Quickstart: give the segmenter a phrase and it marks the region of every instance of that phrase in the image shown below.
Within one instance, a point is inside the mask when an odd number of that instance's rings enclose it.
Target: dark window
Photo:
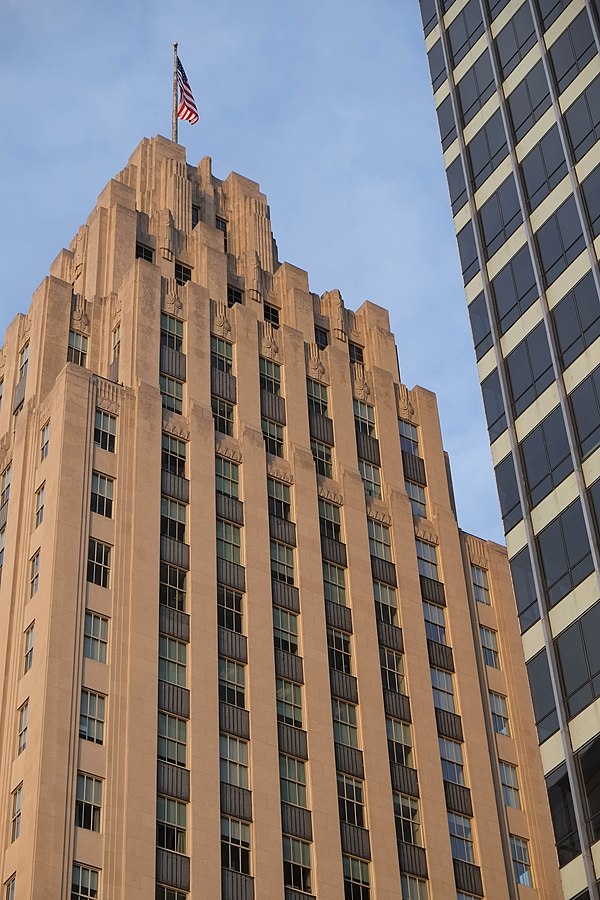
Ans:
[[[464,283],[466,285],[479,272],[480,268],[472,222],[470,220],[465,227],[458,233],[457,238],[460,260]]]
[[[223,248],[225,253],[229,252],[228,251],[228,244],[227,221],[219,216],[217,216],[215,222],[215,226],[218,230],[222,232],[223,236]]]
[[[600,695],[600,602],[596,604],[558,636],[555,641],[561,675],[563,693],[569,718],[573,717]]]
[[[350,341],[348,344],[349,355],[349,359],[351,363],[357,363],[364,364],[364,354],[363,347],[355,343]]]
[[[499,273],[491,282],[495,304],[500,334],[504,334],[514,323],[537,299],[538,293],[529,249],[526,244]]]
[[[228,283],[227,288],[227,304],[230,309],[237,303],[243,303],[243,291],[240,289]]]
[[[315,342],[320,350],[324,350],[328,346],[329,340],[329,333],[326,329],[316,326],[315,327]]]
[[[435,93],[447,78],[441,39],[438,40],[428,53],[428,61],[432,84]]]
[[[600,836],[600,737],[596,736],[590,743],[576,753],[579,766],[583,790],[586,818],[589,824],[590,840],[595,842]]]
[[[178,285],[182,285],[191,280],[192,274],[192,269],[185,265],[180,262],[176,261],[175,264],[175,279]]]
[[[548,29],[549,27],[566,7],[569,4],[570,0],[537,0],[537,4],[542,22],[544,30]]]
[[[565,865],[580,854],[581,850],[574,810],[570,783],[566,769],[566,764],[562,763],[556,770],[546,777],[546,784],[550,809],[553,823],[559,866]],[[600,760],[597,760],[596,765],[600,765]]]
[[[551,356],[543,323],[541,323],[506,357],[506,368],[512,396],[514,411],[516,416],[520,415],[554,380]]]
[[[600,444],[600,368],[596,368],[571,394],[571,401],[580,452],[583,457],[591,453]]]
[[[481,359],[493,345],[493,342],[484,294],[480,293],[468,307],[475,350],[477,360]]]
[[[556,213],[547,220],[536,233],[537,242],[547,285],[552,284],[558,277],[582,251],[585,245],[582,228],[576,206],[574,197],[570,196],[559,208]]]
[[[454,215],[467,203],[467,193],[461,157],[457,157],[447,168],[446,173],[453,215]]]
[[[473,177],[474,188],[478,189],[508,154],[508,147],[500,110],[497,110],[484,126],[472,139],[467,146],[467,153]]]
[[[552,319],[556,333],[562,368],[566,368],[587,348],[593,343],[600,334],[600,303],[592,273],[588,273],[557,305],[551,312]]]
[[[505,533],[509,531],[523,518],[512,453],[510,453],[502,462],[495,467],[495,474]]]
[[[457,65],[484,32],[484,28],[479,0],[470,0],[450,25],[447,30],[453,66]]]
[[[595,42],[587,12],[585,8],[571,23],[549,49],[549,53],[559,94],[563,92],[566,88],[583,69],[596,53]]]
[[[264,306],[264,321],[271,323],[274,328],[278,328],[280,323],[280,312],[278,308],[269,304],[265,303]]]
[[[522,216],[513,173],[512,173],[502,184],[496,192],[484,203],[479,212],[486,252],[488,259],[492,256],[516,230],[522,221]]]
[[[528,547],[526,547],[510,560],[511,573],[517,608],[522,633],[539,620],[540,614]]]
[[[600,77],[597,77],[583,92],[573,104],[564,112],[564,119],[572,148],[575,161],[579,161],[600,137]]]
[[[527,487],[531,505],[534,506],[545,497],[573,471],[573,462],[571,456],[561,407],[559,406],[544,419],[521,443],[521,448]]]
[[[498,372],[496,368],[483,382],[481,386],[490,442],[493,442],[501,434],[506,430],[507,426],[506,416],[501,392]]]
[[[152,263],[153,261],[154,254],[152,249],[141,244],[137,242],[136,247],[136,251],[135,255],[136,259],[139,258]]]
[[[489,4],[490,18],[493,20],[509,2],[509,0],[489,0]]]
[[[537,540],[545,583],[548,606],[552,607],[556,604],[593,571],[593,564],[580,502],[578,498],[538,535]],[[600,649],[600,638],[597,645]]]
[[[534,24],[528,2],[525,2],[510,19],[508,23],[499,33],[496,38],[496,42],[500,63],[501,71],[503,78],[507,77],[535,44],[536,40]]]
[[[474,64],[457,84],[457,88],[460,107],[465,126],[484,105],[494,92],[495,86],[493,73],[488,49],[487,48]]]
[[[527,670],[539,742],[542,743],[558,730],[558,719],[554,694],[552,688],[546,650],[545,649],[527,663]]]
[[[539,61],[508,97],[507,101],[509,109],[517,143],[541,117],[551,104],[551,99],[542,61]]]
[[[192,229],[197,225],[200,220],[200,210],[198,206],[192,205],[191,212],[191,219]]]
[[[435,4],[435,0],[420,0],[421,17],[425,36],[427,36],[435,26],[437,22],[437,14]]]
[[[457,134],[456,125],[452,105],[451,97],[449,95],[437,108],[436,112],[438,120],[438,124],[443,151],[447,150],[456,138]]]
[[[567,173],[567,167],[561,143],[557,125],[554,125],[522,162],[521,167],[529,209],[534,210],[541,202],[559,183]]]
[[[594,516],[596,528],[596,533],[600,535],[600,479],[597,479],[588,490],[588,494]]]
[[[581,183],[581,188],[589,218],[592,234],[595,239],[600,233],[600,165]]]

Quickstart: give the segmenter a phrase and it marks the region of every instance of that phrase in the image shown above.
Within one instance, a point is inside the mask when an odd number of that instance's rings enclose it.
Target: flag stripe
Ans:
[[[180,90],[180,100],[177,111],[178,118],[187,121],[191,124],[197,123],[199,119],[198,113],[194,98],[184,69],[178,57],[177,59],[177,79]]]

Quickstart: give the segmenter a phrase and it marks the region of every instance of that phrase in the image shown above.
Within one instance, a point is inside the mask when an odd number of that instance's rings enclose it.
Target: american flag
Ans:
[[[180,100],[177,112],[178,118],[189,121],[190,125],[198,122],[199,117],[193,95],[183,66],[178,57],[177,62],[177,79],[180,89]]]

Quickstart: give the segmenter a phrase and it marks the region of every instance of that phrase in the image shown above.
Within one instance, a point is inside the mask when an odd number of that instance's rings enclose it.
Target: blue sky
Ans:
[[[268,197],[280,258],[307,270],[313,292],[340,288],[347,307],[356,309],[365,298],[389,308],[397,341],[403,381],[410,387],[420,383],[438,394],[445,445],[451,456],[460,523],[464,529],[495,540],[503,541],[489,449],[442,162],[417,0],[217,0],[181,0],[176,4],[145,0],[91,2],[87,0],[4,0],[0,40],[1,188],[0,249],[3,277],[0,292],[0,336],[16,312],[27,310],[32,292],[47,273],[52,260],[87,217],[105,183],[122,168],[142,136],[170,135],[172,44],[175,39],[202,117],[199,126],[179,125],[190,164],[209,154],[218,178],[234,170],[259,182]]]

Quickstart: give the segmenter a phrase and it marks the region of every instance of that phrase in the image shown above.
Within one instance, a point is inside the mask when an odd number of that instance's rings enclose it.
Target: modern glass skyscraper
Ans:
[[[421,0],[422,17],[449,189],[508,548],[565,893],[568,898],[597,898],[600,869],[600,658],[599,548],[600,490],[600,286],[598,259],[600,244],[600,99],[599,8],[597,0]]]

